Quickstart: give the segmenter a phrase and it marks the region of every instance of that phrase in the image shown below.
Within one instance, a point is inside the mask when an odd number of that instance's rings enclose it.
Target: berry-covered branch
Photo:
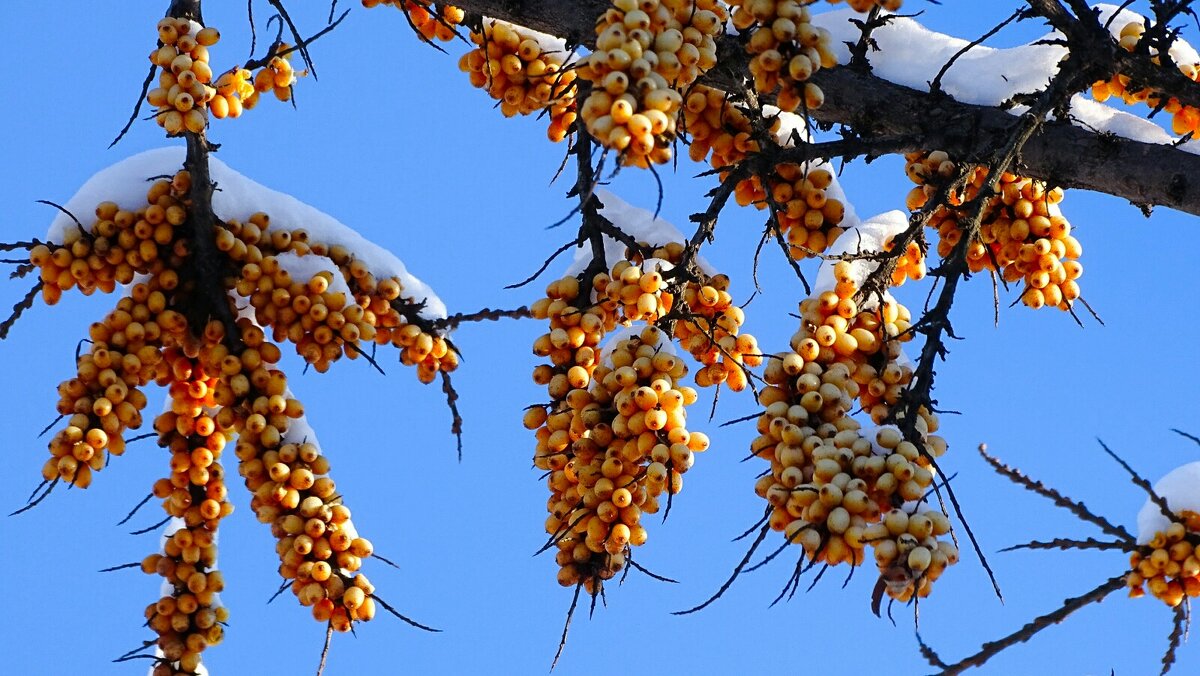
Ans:
[[[1107,193],[1146,207],[1161,205],[1200,215],[1200,188],[1191,177],[1200,174],[1200,156],[1171,147],[1121,138],[1069,124],[1053,124],[1040,127],[1021,150],[1022,173],[1065,188],[1079,188]],[[958,102],[944,95],[915,90],[854,69],[834,68],[813,73],[811,79],[824,93],[824,104],[807,112],[813,119],[826,124],[847,124],[864,137],[893,136],[910,138],[924,150],[943,150],[968,161],[983,161],[997,141],[1005,138],[1014,117],[1007,112],[994,107]],[[569,4],[547,0],[462,0],[456,4],[465,10],[498,18],[587,45],[594,44],[592,17],[601,15],[609,3],[605,0],[583,0]],[[736,62],[749,59],[742,48],[723,37],[718,48],[723,66],[710,72],[703,81],[730,92],[738,89],[728,73],[745,72]]]

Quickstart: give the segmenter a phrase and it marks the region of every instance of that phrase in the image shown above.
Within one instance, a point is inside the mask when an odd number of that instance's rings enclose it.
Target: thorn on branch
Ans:
[[[45,490],[34,499],[33,494],[25,506],[9,514],[8,516],[15,516],[27,511],[36,506],[48,496],[59,481],[59,478],[55,478],[54,480],[48,483],[44,480],[34,492],[35,495],[42,486],[46,486]]]
[[[686,615],[700,611],[721,597],[731,586],[741,573],[770,530],[768,524],[764,524],[760,529],[758,535],[742,559],[737,565],[730,576],[713,595],[701,604],[686,610],[672,612],[673,615]]]
[[[116,525],[123,525],[129,521],[140,509],[143,506],[154,496],[153,492],[148,494],[120,521]]]
[[[148,533],[156,530],[166,525],[170,521],[172,517],[168,516],[160,521],[145,528],[129,532],[130,535],[139,535]]]
[[[551,673],[553,671],[565,648],[569,627],[578,603],[579,598],[582,587],[582,582],[575,585],[572,601],[567,611],[563,628],[559,643],[550,668]]]
[[[1136,544],[1136,540],[1125,528],[1113,524],[1105,518],[1093,512],[1082,503],[1067,497],[1055,489],[1029,477],[1017,469],[1007,466],[997,458],[988,454],[986,444],[980,444],[978,451],[985,461],[998,473],[1029,491],[1048,499],[1056,506],[1067,510],[1082,520],[1098,527],[1105,533],[1127,543]]]
[[[387,611],[399,619],[416,628],[433,633],[441,633],[442,630],[430,627],[420,623],[400,613],[376,594],[369,595]]]
[[[154,79],[157,68],[157,64],[152,64],[144,81],[139,95],[136,101],[132,112],[128,120],[107,148],[112,149],[126,134],[137,119],[142,105],[146,99],[150,86]]]
[[[462,437],[463,419],[460,414],[457,405],[459,396],[452,384],[450,374],[445,371],[439,371],[442,382],[442,390],[446,397],[446,402],[450,410],[452,417],[451,433],[456,437],[457,454],[458,460],[461,464],[462,458]]]

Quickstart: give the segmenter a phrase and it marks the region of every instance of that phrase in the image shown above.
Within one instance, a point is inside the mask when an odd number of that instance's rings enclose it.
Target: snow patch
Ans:
[[[594,193],[603,205],[598,213],[635,240],[657,247],[673,242],[685,243],[689,240],[677,227],[648,210],[633,206],[607,189],[597,188]],[[577,275],[584,271],[592,259],[590,242],[575,248],[573,261],[564,274],[570,276]],[[626,245],[605,235],[604,240],[605,261],[610,266],[626,258]],[[718,272],[702,256],[696,256],[696,264],[707,275],[714,276]]]
[[[1028,44],[1007,48],[995,48],[982,45],[975,46],[958,58],[941,79],[941,88],[957,101],[984,106],[998,106],[1018,94],[1035,92],[1045,87],[1068,52],[1062,45],[1036,43],[1062,38],[1058,32],[1052,32]],[[872,73],[886,80],[921,91],[926,91],[941,69],[954,55],[968,45],[969,41],[930,30],[913,19],[900,17],[871,33],[880,50],[871,54]],[[1146,143],[1169,144],[1176,140],[1155,122],[1097,102],[1084,95],[1076,95],[1071,102],[1072,122],[1081,127]],[[813,24],[831,31],[833,49],[842,64],[850,60],[848,42],[856,44],[862,32],[850,19],[861,19],[861,15],[848,8],[813,15]],[[1200,56],[1186,41],[1178,40],[1169,52],[1177,64],[1199,64]],[[1142,16],[1126,9],[1108,27],[1115,37],[1128,22],[1145,20]],[[1095,6],[1102,24],[1119,8],[1107,3]],[[1194,140],[1179,145],[1185,151],[1200,155],[1200,140]],[[1027,109],[1017,106],[1007,111],[1018,116]]]
[[[845,254],[871,254],[883,251],[885,243],[893,237],[905,231],[909,226],[909,215],[901,210],[892,210],[872,217],[846,230],[833,244],[825,254],[832,256],[839,256]],[[834,267],[837,261],[825,260],[819,268],[816,281],[813,286],[814,295],[835,289]],[[860,288],[872,272],[878,268],[878,262],[867,260],[856,260],[849,263],[852,277]]]
[[[305,228],[314,242],[343,246],[366,264],[377,278],[397,277],[404,288],[404,295],[416,302],[426,302],[419,315],[429,320],[446,318],[446,306],[430,287],[408,272],[402,261],[389,251],[371,242],[350,227],[325,213],[291,196],[268,188],[242,175],[215,157],[210,159],[210,173],[217,188],[213,196],[213,210],[220,219],[245,221],[256,212],[266,212],[270,217],[269,231]],[[98,203],[111,200],[127,211],[145,207],[149,177],[174,175],[182,167],[185,157],[185,148],[176,146],[146,151],[111,165],[91,177],[64,206],[66,210],[88,220]],[[77,227],[69,215],[58,213],[49,228],[45,239],[52,242],[62,241],[66,229]]]
[[[1196,461],[1178,467],[1161,478],[1154,486],[1155,493],[1164,499],[1172,511],[1177,515],[1186,510],[1200,513],[1200,461]],[[1148,544],[1157,532],[1165,531],[1171,523],[1155,503],[1148,499],[1137,515],[1137,542],[1142,545]]]
[[[600,355],[600,362],[608,367],[612,368],[611,356],[621,342],[633,338],[639,338],[642,332],[646,327],[643,323],[624,327],[612,333],[602,348]],[[674,345],[669,336],[663,331],[659,330],[657,334],[658,338],[654,346],[657,350],[673,355],[677,355]]]

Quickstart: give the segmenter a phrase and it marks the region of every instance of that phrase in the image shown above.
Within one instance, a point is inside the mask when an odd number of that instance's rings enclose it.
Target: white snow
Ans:
[[[1196,461],[1178,467],[1161,478],[1154,486],[1155,493],[1164,499],[1172,511],[1177,515],[1186,509],[1200,514],[1200,461]],[[1137,515],[1137,542],[1143,545],[1149,543],[1157,532],[1165,531],[1170,524],[1157,505],[1148,499]]]
[[[562,38],[537,31],[532,29],[489,17],[484,17],[483,22],[488,25],[502,25],[509,28],[525,39],[532,39],[536,41],[543,54],[550,54],[561,55],[561,59],[564,64],[570,64],[578,60],[578,55],[567,48],[566,40]]]
[[[827,251],[826,255],[837,256],[848,253],[863,254],[881,252],[885,243],[891,238],[905,231],[909,226],[909,215],[896,209],[872,217],[846,230]],[[833,272],[836,261],[827,261],[821,263],[813,289],[814,294],[834,289],[836,285]],[[865,260],[850,261],[851,274],[856,284],[861,287],[868,277],[878,266],[878,262]]]
[[[427,319],[446,318],[446,306],[430,287],[408,272],[404,264],[391,252],[369,241],[353,229],[321,211],[291,196],[268,188],[244,176],[214,157],[210,161],[210,171],[217,188],[213,196],[213,208],[217,216],[226,220],[246,220],[256,212],[265,212],[271,217],[269,230],[305,228],[313,241],[344,246],[367,264],[377,278],[396,276],[404,287],[404,295],[417,302],[426,301],[420,315]],[[134,210],[144,206],[149,177],[172,175],[182,167],[185,156],[184,147],[174,146],[146,151],[116,163],[92,176],[64,206],[86,223],[100,202],[111,201],[126,209]],[[58,213],[49,228],[46,237],[51,242],[62,241],[65,230],[77,227],[67,214]]]
[[[333,278],[328,288],[328,292],[344,294],[347,300],[353,299],[354,295],[343,276],[331,259],[327,257],[315,255],[309,255],[301,256],[292,251],[287,251],[275,256],[281,269],[285,270],[290,274],[293,281],[306,283],[318,273],[323,272],[331,272]]]
[[[676,226],[661,218],[656,218],[652,211],[632,206],[607,189],[597,187],[595,194],[602,204],[599,214],[636,240],[657,247],[673,242],[685,243],[689,240]],[[592,258],[590,243],[585,243],[575,249],[573,262],[566,271],[565,275],[577,275],[585,270]],[[604,236],[605,262],[610,266],[625,258],[625,245],[612,238]],[[697,256],[696,263],[704,273],[711,276],[718,273],[703,257]]]
[[[799,115],[780,110],[772,106],[763,106],[763,115],[767,117],[777,116],[781,124],[776,133],[776,140],[782,147],[793,148],[798,138],[800,142],[810,142],[812,138],[811,131],[806,124],[805,118]],[[832,178],[830,185],[825,190],[826,197],[840,201],[844,207],[844,215],[839,227],[846,229],[856,227],[860,222],[853,205],[847,198],[845,191],[840,182],[837,169],[828,160],[817,163],[806,163],[806,173],[821,169],[828,171]]]
[[[601,350],[600,357],[601,363],[608,367],[612,367],[611,356],[621,342],[631,338],[638,338],[646,327],[642,322],[633,325],[621,328],[609,335]],[[673,355],[677,355],[674,344],[666,333],[660,330],[655,347],[660,351]]]
[[[1128,23],[1137,23],[1145,25],[1146,17],[1127,8],[1123,9],[1118,6],[1109,4],[1096,4],[1093,9],[1098,10],[1098,19],[1101,25],[1107,25],[1110,32],[1114,38],[1119,40],[1121,31]],[[1168,53],[1173,61],[1178,65],[1200,65],[1200,55],[1186,40],[1178,39],[1171,44]]]
[[[1062,36],[1053,32],[1028,44],[1007,48],[995,48],[980,44],[960,56],[943,77],[941,84],[943,90],[956,100],[976,105],[997,106],[1018,94],[1037,92],[1048,83],[1067,51],[1064,46],[1036,43]],[[870,55],[873,73],[883,79],[925,92],[942,67],[956,53],[969,44],[968,40],[932,31],[911,18],[898,18],[871,33],[881,50]],[[1084,95],[1076,95],[1071,102],[1072,122],[1078,126],[1146,143],[1167,144],[1176,140],[1154,121],[1097,102]],[[813,15],[813,23],[830,31],[834,50],[842,64],[850,59],[847,42],[856,43],[861,30],[848,20],[862,17],[848,8]],[[1178,64],[1200,64],[1200,57],[1187,42],[1177,41],[1169,52]],[[1143,20],[1141,15],[1124,9],[1109,29],[1116,35],[1127,22]],[[1113,5],[1098,4],[1101,23],[1105,22],[1117,8]],[[1185,151],[1200,154],[1200,141],[1190,141],[1178,146]],[[1026,108],[1016,106],[1007,111],[1014,115],[1020,115]]]

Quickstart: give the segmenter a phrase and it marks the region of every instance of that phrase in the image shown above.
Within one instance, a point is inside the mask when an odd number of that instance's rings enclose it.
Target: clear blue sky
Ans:
[[[961,340],[938,371],[936,397],[963,415],[942,417],[951,452],[944,462],[1007,597],[1002,606],[968,551],[921,606],[921,633],[948,659],[957,658],[1124,569],[1124,555],[1113,553],[995,553],[1000,548],[1033,538],[1096,533],[992,473],[973,451],[978,443],[1130,527],[1145,497],[1098,448],[1098,435],[1153,480],[1200,451],[1168,428],[1200,429],[1193,266],[1194,219],[1163,210],[1148,221],[1120,199],[1070,192],[1063,206],[1085,248],[1083,292],[1107,323],[1079,328],[1065,313],[1002,308],[999,328],[992,327],[991,285],[983,276],[967,284],[952,313]],[[557,586],[552,558],[531,556],[542,542],[546,489],[530,466],[533,436],[520,425],[521,408],[545,397],[530,380],[535,322],[464,326],[455,337],[466,357],[455,377],[466,422],[464,460],[457,463],[443,395],[394,362],[382,377],[360,361],[339,363],[328,375],[292,375],[360,530],[400,571],[373,562],[366,567],[384,600],[445,633],[426,635],[384,615],[334,642],[326,674],[546,673],[571,594]],[[568,178],[547,188],[566,147],[545,142],[542,122],[503,119],[457,69],[458,44],[447,57],[417,43],[398,11],[354,7],[345,24],[314,47],[320,81],[303,80],[297,89],[298,111],[269,100],[237,121],[215,121],[211,134],[227,164],[271,187],[286,191],[338,217],[396,253],[456,311],[531,303],[544,285],[504,292],[573,234],[571,226],[545,231],[569,209]],[[871,570],[863,570],[842,590],[845,570],[832,570],[812,592],[767,609],[792,567],[785,559],[740,580],[724,598],[696,616],[670,616],[714,592],[744,551],[729,540],[754,522],[763,507],[751,490],[759,465],[743,463],[753,424],[718,429],[717,423],[754,412],[753,400],[726,394],[710,424],[703,397],[689,425],[712,435],[713,445],[690,472],[666,525],[653,520],[639,562],[682,583],[668,586],[633,572],[591,619],[578,612],[557,675],[634,672],[713,674],[798,669],[926,673],[917,651],[911,609],[895,607],[896,627],[870,615]],[[92,2],[1,4],[0,78],[7,100],[0,110],[5,241],[42,235],[54,213],[33,200],[65,201],[94,171],[138,151],[170,143],[151,122],[139,122],[117,148],[105,150],[135,101],[165,1],[139,1],[97,12]],[[4,674],[143,674],[144,666],[108,662],[151,635],[141,624],[143,607],[158,598],[159,580],[132,570],[100,575],[99,568],[140,559],[157,548],[158,535],[131,536],[115,524],[166,470],[167,457],[150,441],[141,441],[99,474],[88,491],[57,491],[33,512],[0,520],[0,548],[8,562],[0,643]],[[273,538],[249,511],[247,495],[230,485],[237,512],[222,524],[220,557],[232,618],[225,643],[204,653],[213,674],[288,674],[314,671],[324,631],[288,593],[265,606],[278,581]],[[55,309],[35,305],[0,346],[0,426],[6,439],[3,512],[18,508],[38,480],[46,449],[37,432],[54,417],[55,385],[72,374],[75,343],[116,299],[72,295]],[[1158,601],[1117,595],[1001,656],[980,674],[1156,674],[1171,615]],[[760,272],[765,292],[747,310],[747,327],[770,352],[785,347],[803,291],[776,250],[768,248]],[[750,262],[761,226],[761,213],[732,209],[722,219],[708,259],[730,274],[739,300],[750,294]],[[896,160],[848,166],[843,181],[861,216],[901,207],[908,185]],[[929,26],[973,38],[1010,13],[1017,3],[949,2],[936,6],[910,0]],[[712,182],[686,161],[665,176],[664,216],[685,228]],[[212,57],[222,67],[246,57],[249,40],[243,3],[208,3],[206,18],[225,35]],[[655,191],[649,174],[630,170],[619,175],[614,188],[629,201],[652,206]],[[326,3],[292,3],[300,26],[323,26]],[[1195,646],[1183,647],[1177,673],[1200,672]],[[1037,26],[1020,26],[998,36],[997,45],[1041,34]],[[0,293],[5,308],[21,297],[25,282],[12,281]],[[161,518],[151,503],[131,523],[138,528]],[[903,298],[918,306],[928,289],[904,287]],[[270,8],[257,2],[260,27]]]

